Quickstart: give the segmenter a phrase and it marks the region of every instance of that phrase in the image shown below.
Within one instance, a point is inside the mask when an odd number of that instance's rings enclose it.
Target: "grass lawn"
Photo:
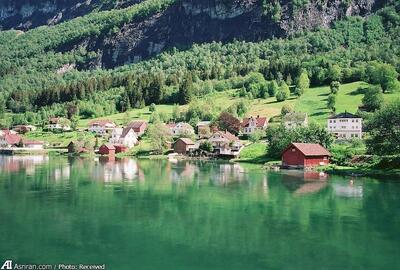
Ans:
[[[258,143],[254,143],[247,146],[240,152],[239,161],[245,162],[260,163],[264,163],[269,160],[266,158],[267,144],[262,142]]]
[[[247,116],[254,116],[258,115],[270,117],[279,116],[283,105],[290,104],[296,111],[308,113],[310,120],[325,125],[327,119],[331,113],[327,106],[327,99],[330,93],[330,86],[325,86],[307,89],[304,94],[299,98],[292,96],[287,100],[283,102],[277,102],[275,97],[271,97],[266,99],[257,99],[251,100]],[[342,84],[338,93],[336,104],[337,113],[347,111],[354,114],[357,111],[363,97],[363,94],[357,92],[357,88],[369,85],[364,82],[353,82],[355,83]],[[133,109],[125,113],[121,113],[99,118],[97,119],[109,119],[114,121],[119,125],[124,125],[127,120],[131,121],[136,119],[149,120],[151,113],[148,106],[142,109]],[[229,107],[240,99],[237,95],[237,90],[229,90],[227,91],[212,93],[206,96],[212,98],[216,105],[222,110]],[[174,105],[156,105],[158,113],[172,114]],[[385,101],[390,101],[400,97],[400,93],[384,94]],[[78,127],[86,127],[92,119],[83,119],[78,122]],[[187,106],[182,106],[183,111]]]
[[[123,123],[128,119],[130,120],[128,121],[139,120],[146,120],[148,121],[152,113],[149,110],[149,106],[147,106],[141,109],[133,109],[125,113],[120,113],[107,116],[98,118],[95,119],[109,119],[113,121],[118,125],[124,125],[127,123]],[[157,108],[157,112],[161,113],[172,114],[173,109],[173,105],[157,105],[156,108]],[[78,122],[78,127],[87,127],[89,122],[93,120],[94,119],[83,119]]]
[[[86,132],[70,131],[72,132],[57,133],[37,131],[33,131],[35,132],[30,132],[24,135],[24,139],[25,138],[32,140],[36,140],[43,141],[49,143],[50,147],[66,147],[71,141],[75,141],[78,139],[91,140],[95,143],[95,137],[93,134]],[[98,143],[102,143],[101,138]]]

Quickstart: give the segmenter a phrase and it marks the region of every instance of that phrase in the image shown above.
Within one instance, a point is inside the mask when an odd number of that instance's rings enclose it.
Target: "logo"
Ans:
[[[12,260],[6,260],[0,269],[10,270],[14,269],[12,267]]]

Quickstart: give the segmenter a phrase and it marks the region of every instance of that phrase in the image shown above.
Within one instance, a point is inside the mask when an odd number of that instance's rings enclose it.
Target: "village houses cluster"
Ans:
[[[226,130],[219,130],[211,125],[210,121],[200,121],[195,128],[186,122],[170,123],[165,124],[174,142],[168,142],[174,153],[184,155],[204,155],[201,145],[205,143],[211,146],[213,155],[220,156],[237,157],[244,146],[240,138]],[[135,120],[123,127],[119,127],[111,120],[104,119],[90,121],[86,130],[108,141],[97,149],[100,155],[113,155],[117,153],[125,152],[139,144],[140,140],[144,135],[148,127],[148,123],[143,120]],[[282,153],[282,162],[284,166],[308,166],[328,164],[330,153],[320,145],[310,144],[299,144],[293,143]],[[340,140],[362,139],[362,118],[349,112],[344,112],[331,117],[327,121],[327,130]],[[0,148],[5,149],[11,149],[18,148],[23,149],[40,150],[44,148],[44,142],[25,139],[24,134],[31,131],[35,131],[36,127],[31,125],[19,125],[10,130],[0,130]],[[240,133],[244,136],[250,136],[258,130],[264,130],[268,127],[269,121],[268,117],[252,116],[242,120]],[[287,129],[291,129],[303,126],[308,126],[308,114],[299,112],[291,112],[282,117],[282,123]],[[46,130],[56,132],[67,132],[72,130],[67,120],[59,117],[54,117],[50,119]],[[81,142],[71,142],[68,146],[68,152],[81,153],[87,151]]]

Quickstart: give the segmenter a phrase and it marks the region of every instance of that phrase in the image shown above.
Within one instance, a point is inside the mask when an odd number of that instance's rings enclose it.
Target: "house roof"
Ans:
[[[286,151],[293,146],[299,150],[305,156],[331,156],[331,153],[325,148],[319,144],[307,143],[292,143],[284,150],[284,152]]]
[[[329,118],[330,119],[336,119],[351,118],[362,118],[354,114],[348,113],[346,110],[346,112],[338,114]]]
[[[175,143],[180,140],[182,141],[187,145],[194,145],[194,143],[191,139],[187,138],[179,138]]]
[[[112,144],[110,144],[106,143],[108,144],[104,144],[100,147],[105,147],[110,150],[115,150],[115,146]]]
[[[17,144],[21,141],[22,137],[20,135],[16,134],[11,134],[11,133],[9,134],[5,134],[3,137],[8,144],[13,145]]]
[[[197,127],[205,126],[209,126],[211,123],[211,121],[201,121],[197,123]]]
[[[223,137],[230,141],[240,141],[238,140],[240,139],[231,133],[227,131],[223,132],[225,131],[218,131],[213,134],[218,134]]]
[[[143,125],[147,125],[147,122],[142,120],[136,120],[138,121],[133,121],[130,123],[129,123],[127,127],[129,127],[135,129],[140,129]]]
[[[125,138],[128,133],[132,130],[135,132],[133,127],[127,126],[129,127],[124,128],[122,131],[121,137],[124,138]]]
[[[259,117],[257,116],[256,118],[252,117],[248,118],[244,118],[242,124],[243,127],[247,127],[248,126],[251,119],[255,119],[256,121],[256,126],[259,127],[264,127],[266,124],[268,119],[265,117]]]
[[[102,119],[98,120],[93,120],[89,122],[89,126],[94,126],[94,125],[98,126],[102,126],[103,127],[107,125],[108,124],[110,124],[114,125],[116,124],[112,121],[108,119]]]
[[[306,120],[307,116],[307,114],[306,113],[298,112],[287,113],[283,118],[283,120],[286,122],[290,121],[290,122],[294,121],[299,122],[304,122]]]
[[[58,117],[50,117],[49,119],[49,123],[52,124],[57,124],[60,120],[60,118]]]

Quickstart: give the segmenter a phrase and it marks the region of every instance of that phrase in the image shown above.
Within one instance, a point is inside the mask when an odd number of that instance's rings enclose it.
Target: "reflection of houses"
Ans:
[[[173,147],[174,148],[174,152],[180,154],[186,154],[195,149],[196,149],[195,143],[190,139],[188,138],[180,138],[176,140]]]
[[[327,186],[327,174],[323,173],[311,171],[302,171],[292,170],[290,171],[286,171],[282,176],[282,184],[290,191],[297,195],[303,195],[308,194],[317,193],[322,190]]]
[[[17,172],[23,169],[27,172],[25,173],[32,175],[35,171],[36,166],[48,161],[48,159],[49,159],[47,155],[28,155],[24,156],[16,155],[12,156],[4,155],[0,155],[0,171],[9,172]]]
[[[143,181],[144,179],[143,173],[140,169],[136,160],[132,159],[118,159],[106,157],[100,157],[98,163],[95,163],[95,166],[90,169],[92,179],[97,181],[99,180],[108,183],[116,182],[120,182],[126,180],[131,181],[137,179]]]
[[[297,112],[293,112],[285,115],[282,120],[284,125],[287,129],[293,129],[299,127],[304,127],[308,126],[308,115],[305,113]]]
[[[213,182],[220,185],[225,185],[230,183],[234,181],[235,182],[239,182],[244,180],[244,172],[242,167],[238,164],[220,164],[216,173],[212,178]]]
[[[3,129],[1,130],[0,131],[0,136],[3,136],[9,134],[16,134],[18,133],[12,130],[4,129]]]
[[[332,186],[334,191],[336,195],[342,197],[346,197],[351,198],[349,197],[359,198],[363,197],[363,187],[361,186],[357,186],[353,184],[343,185],[345,184],[333,184]]]
[[[116,126],[116,124],[112,121],[107,119],[104,119],[100,120],[94,120],[90,122],[88,127],[88,131],[95,133],[97,135],[98,135],[102,136],[112,131]]]
[[[70,125],[68,124],[68,120],[64,118],[58,117],[51,117],[50,119],[49,117],[49,122],[48,127],[47,125],[48,130],[55,131],[70,131],[71,129]]]
[[[329,164],[329,158],[331,155],[324,147],[318,144],[302,143],[292,143],[285,149],[282,155],[282,165],[285,167],[293,167],[300,168],[320,166]]]
[[[328,119],[328,131],[336,136],[336,138],[344,140],[349,139],[362,139],[362,118],[347,112],[341,113]]]
[[[110,144],[118,144],[123,145],[129,148],[131,148],[136,144],[138,143],[138,136],[134,130],[134,129],[128,126],[129,127],[123,128],[114,128],[112,132],[110,140],[109,139]]]
[[[148,126],[148,123],[145,121],[139,120],[131,122],[127,126],[127,128],[131,128],[136,133],[138,137],[141,137],[145,132]]]
[[[261,117],[257,116],[257,117],[244,118],[242,124],[242,130],[244,135],[249,135],[256,131],[257,130],[263,130],[267,127],[268,123],[267,118],[265,117]]]
[[[172,168],[170,177],[173,182],[178,182],[182,180],[188,179],[193,180],[193,176],[197,173],[199,172],[199,168],[194,163],[188,162],[178,162],[177,165]]]
[[[194,134],[194,128],[189,124],[184,122],[181,122],[177,123],[171,123],[167,125],[169,129],[172,136],[185,136],[185,135],[189,136]]]
[[[209,142],[213,145],[214,151],[221,155],[237,156],[242,148],[242,145],[239,139],[234,135],[227,131],[223,132],[224,131],[217,131],[210,137]]]

